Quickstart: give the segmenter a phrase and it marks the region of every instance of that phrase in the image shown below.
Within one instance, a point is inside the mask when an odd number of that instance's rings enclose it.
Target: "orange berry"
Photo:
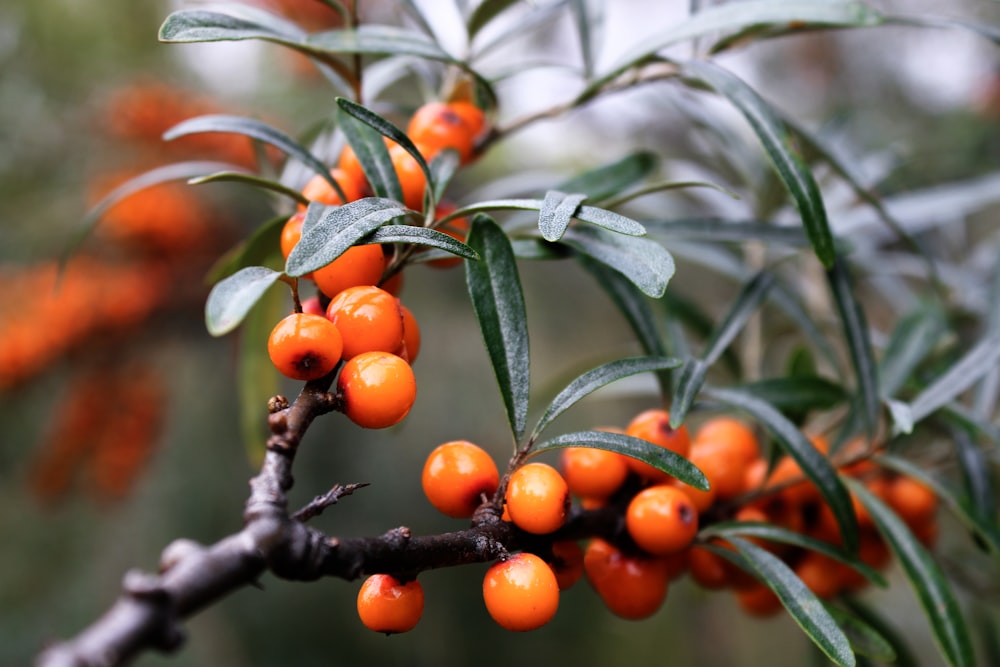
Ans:
[[[727,499],[732,498],[742,493],[744,486],[744,477],[747,466],[754,458],[744,459],[738,451],[728,443],[716,441],[695,440],[690,449],[689,460],[701,470],[708,479],[716,498],[721,499]]]
[[[513,631],[527,631],[536,629],[544,625],[553,618],[558,608],[559,598],[559,589],[556,577],[549,565],[539,557],[531,553],[521,552],[491,566],[484,577],[483,588],[484,602],[491,617],[503,628]]]
[[[361,285],[377,285],[387,264],[380,244],[368,244],[354,246],[348,249],[329,264],[313,272],[312,276],[320,290],[329,297],[333,298],[346,288]]]
[[[307,183],[301,193],[307,200],[330,206],[335,206],[354,201],[361,198],[363,194],[363,189],[361,183],[342,169],[335,168],[330,170],[330,175],[339,185],[347,198],[346,202],[342,200],[340,196],[330,183],[321,174],[315,174]],[[299,208],[305,210],[305,206],[300,204]]]
[[[563,450],[560,460],[560,468],[571,493],[583,497],[608,497],[620,488],[628,475],[629,467],[626,457],[611,451],[588,447],[571,447]]]
[[[280,373],[293,379],[306,381],[319,378],[331,372],[340,360],[342,352],[342,340],[339,332],[333,324],[323,316],[304,313],[293,313],[280,321],[273,329],[268,340],[268,352],[272,362]]]
[[[839,575],[841,564],[833,559],[818,552],[810,551],[804,554],[794,568],[794,572],[813,593],[821,599],[829,599],[837,595],[842,587],[842,581]]]
[[[584,556],[584,570],[589,582],[608,608],[619,617],[631,620],[644,619],[654,614],[662,605],[667,595],[669,583],[669,573],[663,559],[625,554],[609,543],[596,537],[587,546]]]
[[[343,180],[352,183],[354,188],[363,194],[368,188],[368,183],[362,166],[354,150],[350,145],[346,145],[341,154],[336,167],[343,176]],[[386,138],[385,142],[388,147],[389,142]],[[341,182],[339,178],[337,182]]]
[[[899,476],[892,479],[886,490],[885,498],[888,505],[911,527],[930,520],[936,511],[938,501],[933,491],[926,486],[912,478],[904,476]]]
[[[302,312],[305,313],[319,315],[325,317],[325,310],[322,306],[318,297],[314,296],[301,301]]]
[[[653,409],[642,412],[632,419],[626,429],[625,434],[642,439],[675,452],[686,457],[690,448],[690,438],[685,425],[674,430],[669,424],[669,413],[661,409]],[[669,475],[635,459],[630,458],[629,463],[632,470],[641,476],[656,482],[661,482],[670,479]]]
[[[287,259],[292,250],[297,244],[301,238],[302,232],[302,226],[305,219],[305,211],[298,211],[288,219],[282,229],[280,240],[280,246],[283,257]]]
[[[411,310],[400,303],[400,309],[402,314],[403,330],[403,343],[400,349],[400,356],[406,359],[410,364],[414,363],[420,351],[421,339],[421,335],[418,323]]]
[[[410,365],[394,354],[380,351],[361,353],[346,362],[338,377],[338,389],[344,404],[344,411],[350,420],[365,428],[383,428],[396,424],[404,418],[414,403],[416,392],[416,382]]]
[[[450,110],[462,118],[466,126],[471,132],[474,139],[478,139],[486,128],[486,117],[484,111],[470,101],[460,100],[456,100],[448,103]]]
[[[401,187],[403,195],[403,203],[409,208],[418,211],[422,210],[426,185],[426,177],[417,160],[399,144],[392,144],[389,149],[389,155]],[[424,147],[417,143],[415,144],[422,155],[426,155],[424,151]]]
[[[344,289],[334,297],[328,305],[326,313],[327,317],[339,330],[343,339],[343,358],[348,359],[364,352],[374,351],[395,352],[400,349],[403,342],[403,317],[398,299],[380,288],[370,285],[359,285]]]
[[[569,491],[566,482],[558,471],[549,464],[534,462],[518,468],[510,477],[506,493],[506,506],[515,525],[529,533],[540,534],[550,533],[561,527],[565,520],[569,503]]]
[[[443,149],[452,149],[457,151],[463,164],[471,159],[475,137],[474,128],[467,124],[465,118],[454,110],[451,104],[440,102],[430,102],[418,108],[409,121],[406,132],[411,140],[419,143],[424,147],[422,152],[428,160]]]
[[[403,584],[393,576],[385,574],[376,574],[367,578],[360,589],[357,600],[358,614],[363,624],[371,630],[388,634],[405,632],[414,628],[420,619],[424,604],[424,594],[421,584],[415,579]]]
[[[694,443],[707,445],[724,446],[730,456],[739,460],[744,463],[748,463],[758,457],[760,452],[758,440],[752,428],[741,421],[730,417],[722,416],[710,419],[700,426],[694,438]]]
[[[698,514],[693,503],[686,493],[672,486],[664,485],[655,485],[642,490],[631,500],[626,511],[626,526],[630,535],[639,547],[653,555],[663,556],[676,553],[685,549],[690,545],[698,530]]]
[[[730,568],[728,563],[723,557],[704,547],[693,545],[688,552],[688,569],[693,579],[704,588],[711,590],[723,589],[728,585]]]
[[[741,608],[752,616],[765,617],[773,616],[781,610],[782,605],[778,597],[770,588],[763,584],[755,583],[755,584],[737,591],[737,600]]]
[[[455,518],[470,518],[481,503],[483,495],[490,496],[498,489],[500,476],[496,464],[487,452],[471,442],[461,440],[444,443],[436,447],[426,459],[422,474],[422,485],[425,495],[433,506],[446,515]]]
[[[583,574],[583,566],[584,556],[583,551],[575,540],[556,541],[552,545],[553,559],[550,564],[556,577],[559,589],[566,590],[573,586]]]

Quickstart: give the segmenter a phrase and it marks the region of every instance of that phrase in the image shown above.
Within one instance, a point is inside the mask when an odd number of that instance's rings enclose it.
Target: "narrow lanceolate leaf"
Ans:
[[[431,176],[427,182],[433,187],[433,199],[435,203],[441,201],[448,186],[461,164],[458,152],[452,149],[444,149],[435,155],[428,165]]]
[[[326,266],[358,241],[389,221],[413,213],[395,201],[376,198],[365,198],[337,207],[323,207],[320,221],[307,227],[304,221],[302,237],[287,258],[285,270],[288,275],[299,277]],[[316,210],[314,206],[309,211]]]
[[[63,254],[64,259],[72,254],[89,235],[100,220],[114,205],[130,196],[150,187],[173,181],[185,180],[219,171],[237,171],[242,168],[232,164],[210,161],[190,161],[165,165],[140,174],[120,184],[99,200],[87,213],[82,220],[79,231],[75,233]]]
[[[935,380],[913,399],[911,406],[914,421],[918,422],[957,397],[985,375],[995,369],[1000,361],[1000,331],[996,331],[986,337],[974,346],[943,374]]]
[[[960,467],[964,493],[964,501],[962,505],[967,508],[970,515],[977,518],[977,523],[990,533],[991,539],[986,541],[996,555],[1000,555],[998,535],[1000,535],[1000,527],[996,519],[996,496],[993,485],[991,465],[982,449],[972,439],[966,430],[957,427],[950,430],[955,443],[958,462]]]
[[[687,459],[672,451],[644,440],[623,434],[601,431],[585,431],[564,434],[537,444],[531,450],[531,456],[550,450],[569,447],[588,447],[613,451],[650,465],[699,490],[708,490],[709,482],[702,472]]]
[[[603,30],[605,26],[604,11],[605,3],[601,0],[570,0],[569,8],[574,20],[580,46],[584,78],[588,79],[593,75],[596,56],[603,43]]]
[[[927,303],[920,306],[900,319],[893,331],[881,359],[878,370],[880,391],[883,398],[894,396],[910,377],[917,367],[933,349],[947,329],[944,314],[937,305]]]
[[[468,20],[467,25],[467,29],[470,41],[476,36],[481,29],[487,25],[497,16],[506,10],[518,3],[518,0],[485,0],[478,4]]]
[[[704,383],[709,364],[702,359],[687,358],[675,378],[675,385],[670,410],[670,427],[675,429],[680,427]]]
[[[516,263],[509,240],[503,230],[491,219],[485,216],[478,216],[473,219],[467,239],[468,245],[479,254],[481,262],[466,262],[466,279],[470,297],[498,383],[515,440],[519,440],[525,429],[529,394],[529,350],[524,299]]]
[[[677,359],[662,357],[637,357],[613,361],[590,370],[577,377],[555,397],[535,426],[530,439],[534,440],[552,421],[581,399],[600,388],[622,378],[646,372],[671,369],[680,364]]]
[[[464,259],[479,260],[479,255],[472,248],[448,235],[431,229],[407,225],[386,225],[377,229],[371,234],[361,239],[365,243],[403,243],[420,245],[440,249]]]
[[[855,480],[848,480],[853,492],[868,510],[881,534],[898,560],[918,599],[928,620],[942,655],[951,667],[973,667],[975,661],[971,640],[960,608],[943,573],[931,556],[896,513]]]
[[[875,628],[869,623],[855,614],[835,606],[827,604],[826,609],[848,638],[852,648],[856,655],[863,656],[884,662],[895,662],[897,655],[893,645]]]
[[[584,205],[579,207],[574,216],[578,219],[621,234],[633,236],[642,236],[646,234],[646,230],[644,226],[630,218],[606,209]]]
[[[816,375],[806,375],[771,378],[738,385],[740,391],[752,395],[782,411],[795,412],[830,409],[846,401],[849,396],[842,386]]]
[[[867,326],[863,311],[855,296],[846,264],[838,259],[826,275],[841,319],[841,323],[849,349],[857,384],[857,389],[864,426],[869,437],[873,436],[878,420],[879,402],[878,379]]]
[[[219,182],[234,182],[246,184],[261,189],[277,193],[294,200],[298,203],[308,205],[309,201],[301,192],[274,180],[239,171],[223,171],[189,179],[188,184],[197,185]]]
[[[181,122],[165,132],[163,138],[167,141],[192,134],[214,132],[231,133],[240,134],[274,146],[286,154],[298,160],[321,176],[346,200],[341,187],[331,175],[329,168],[306,148],[283,132],[261,121],[241,116],[218,114],[213,114],[192,118]]]
[[[778,114],[749,86],[729,71],[706,61],[691,61],[683,64],[683,73],[708,85],[730,101],[746,118],[760,140],[797,209],[816,256],[826,268],[832,267],[836,256],[834,243],[821,193],[812,173],[804,163],[792,143],[792,136]],[[828,7],[832,3],[822,3]]]
[[[619,194],[628,188],[642,181],[656,168],[659,158],[657,154],[645,151],[641,151],[630,154],[613,163],[596,168],[573,177],[559,184],[555,189],[564,192],[577,192],[587,195],[588,199],[597,202]]]
[[[702,530],[699,535],[703,540],[715,536],[727,538],[731,536],[752,537],[760,538],[772,542],[787,544],[817,552],[851,567],[879,587],[886,588],[888,583],[885,577],[856,557],[845,552],[827,542],[766,522],[728,521],[714,524]]]
[[[539,212],[539,221],[538,226],[542,236],[546,240],[551,242],[558,241],[566,230],[581,204],[586,199],[586,195],[578,194],[568,194],[555,190],[550,190],[546,194]]]
[[[212,336],[221,336],[231,331],[239,325],[250,310],[270,287],[279,280],[282,274],[267,268],[256,266],[242,269],[216,284],[210,292],[206,303],[205,314],[206,327]]]
[[[581,226],[568,229],[561,242],[604,264],[625,276],[645,294],[654,298],[662,296],[675,269],[673,259],[669,252],[657,242],[643,238],[611,233],[595,227]]]
[[[872,9],[859,2],[830,2],[826,0],[750,0],[745,2],[710,7],[693,14],[690,18],[667,29],[656,31],[653,36],[637,43],[611,67],[610,73],[602,76],[597,83],[602,84],[613,79],[630,67],[676,43],[719,31],[733,31],[759,24],[795,22],[817,24],[832,27],[858,27],[878,25],[882,20],[881,16]]]
[[[338,122],[357,158],[372,189],[376,196],[399,201],[403,201],[403,192],[382,133],[370,125],[345,110],[343,106],[338,104],[336,113]]]
[[[666,350],[649,300],[627,278],[603,264],[586,256],[579,256],[580,264],[594,276],[598,284],[605,290],[631,327],[643,350],[650,356],[662,357],[666,355]],[[666,371],[656,373],[657,380],[664,398],[669,397],[671,389],[670,376]]]
[[[884,454],[876,457],[875,461],[880,465],[919,482],[932,491],[944,506],[948,508],[971,533],[996,557],[1000,558],[1000,528],[997,524],[994,504],[984,508],[983,512],[977,511],[977,506],[971,502],[958,498],[952,490],[932,476],[923,468],[905,459],[892,455]],[[989,474],[989,467],[984,465],[980,474]]]
[[[731,343],[764,301],[774,282],[774,275],[767,272],[760,272],[753,277],[743,288],[730,308],[723,320],[713,333],[707,344],[703,358],[708,365],[714,364],[722,353]]]
[[[738,537],[732,537],[728,540],[759,574],[763,582],[773,590],[793,619],[830,660],[844,667],[853,667],[856,663],[855,655],[847,638],[824,605],[781,559],[753,543]]]
[[[840,528],[845,549],[850,552],[856,551],[858,541],[858,525],[850,496],[836,471],[825,455],[818,451],[801,432],[799,428],[771,405],[744,391],[731,389],[705,388],[705,393],[720,402],[750,414],[768,430],[782,449],[797,462],[805,475],[814,483],[834,514]]]
[[[892,667],[919,667],[919,663],[908,647],[908,638],[904,636],[889,624],[884,617],[879,614],[874,607],[861,602],[857,597],[849,596],[840,600],[852,614],[861,619],[872,628],[889,643],[895,656]]]
[[[192,9],[178,11],[169,15],[161,27],[159,33],[159,39],[164,42],[200,42],[257,39],[294,43],[303,39],[306,33],[295,24],[263,10],[235,4],[220,5],[213,10]]]

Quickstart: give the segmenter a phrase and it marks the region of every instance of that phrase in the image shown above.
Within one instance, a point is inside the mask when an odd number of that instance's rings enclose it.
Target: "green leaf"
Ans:
[[[303,46],[311,51],[318,53],[411,56],[457,65],[465,68],[464,64],[447,53],[433,40],[418,31],[389,25],[366,23],[355,29],[331,30],[308,35]]]
[[[216,11],[194,9],[177,11],[169,15],[160,28],[159,39],[164,42],[198,42],[260,39],[293,43],[301,41],[306,36],[306,32],[293,23],[263,10],[236,4],[226,4],[218,7]]]
[[[673,259],[669,252],[659,244],[654,241],[643,238],[610,233],[598,228],[586,226],[579,226],[568,229],[561,242],[606,265],[628,278],[645,294],[654,298],[662,296],[675,269]]]
[[[63,261],[73,254],[76,250],[91,233],[100,220],[114,205],[132,195],[145,189],[169,182],[188,179],[221,170],[238,170],[242,168],[231,164],[209,161],[187,161],[158,167],[131,178],[116,187],[98,201],[85,215],[78,231],[74,233],[62,256]]]
[[[858,616],[841,608],[829,604],[825,607],[839,627],[843,630],[856,654],[884,662],[896,662],[896,651],[886,638],[870,624]]]
[[[630,154],[613,163],[582,173],[559,184],[555,189],[564,192],[576,192],[584,194],[593,201],[599,201],[616,195],[647,177],[659,164],[659,156],[653,152],[639,151]]]
[[[371,234],[361,239],[365,243],[404,243],[420,245],[440,249],[464,259],[478,260],[479,256],[472,248],[448,235],[431,229],[407,225],[386,225],[377,229]]]
[[[605,265],[582,254],[578,259],[583,267],[594,276],[598,284],[605,290],[631,327],[645,353],[651,356],[660,357],[666,356],[666,352],[649,299],[644,295],[628,280],[621,274],[609,268]],[[662,392],[665,397],[670,395],[670,375],[664,371],[656,374]]]
[[[470,41],[487,25],[497,16],[518,3],[518,0],[482,0],[475,9],[467,21],[467,30]]]
[[[894,512],[856,480],[848,480],[853,492],[868,510],[881,534],[898,560],[931,626],[934,636],[942,655],[951,667],[972,667],[975,663],[971,640],[960,608],[943,573],[931,556]]]
[[[895,655],[894,667],[919,667],[918,661],[908,648],[906,638],[902,636],[879,615],[875,609],[854,597],[847,597],[840,600],[856,617],[861,619],[885,638],[892,648]]]
[[[944,315],[939,306],[931,303],[924,303],[900,319],[893,331],[881,359],[878,371],[880,388],[883,398],[894,396],[909,378],[917,367],[933,349],[946,331],[946,323]]]
[[[582,221],[588,222],[623,235],[636,236],[642,236],[646,234],[646,228],[634,220],[617,213],[604,209],[585,205],[580,207],[573,216]]]
[[[827,276],[840,317],[843,329],[848,346],[857,383],[858,398],[861,408],[861,413],[867,434],[872,437],[877,425],[879,409],[879,397],[877,373],[869,338],[869,334],[863,311],[855,296],[846,264],[838,259],[828,271]]]
[[[826,268],[832,268],[836,254],[834,243],[821,193],[812,173],[804,163],[792,143],[792,136],[780,117],[755,91],[732,73],[712,63],[705,61],[691,61],[683,64],[683,73],[705,83],[729,100],[746,118],[757,135],[797,208],[807,234],[817,257]],[[832,3],[821,3],[829,8]]]
[[[347,199],[340,186],[330,173],[329,168],[306,148],[287,135],[273,127],[257,120],[240,116],[217,114],[199,116],[183,121],[166,131],[162,137],[167,141],[192,134],[216,132],[241,134],[274,146],[286,154],[298,160],[324,178],[335,190],[343,200]]]
[[[537,423],[529,439],[533,440],[557,417],[581,399],[600,388],[622,378],[645,372],[672,369],[678,365],[679,361],[672,358],[648,356],[622,359],[610,362],[585,372],[570,383],[555,397]]]
[[[274,180],[244,172],[230,171],[222,171],[189,179],[188,184],[197,185],[219,182],[234,182],[246,184],[261,189],[271,191],[292,199],[301,204],[308,205],[309,200],[298,191]]]
[[[911,403],[911,408],[914,421],[918,422],[957,397],[986,374],[993,370],[1000,361],[1000,331],[996,331],[982,339],[946,371],[915,397]]]
[[[239,408],[239,428],[250,465],[255,469],[261,467],[266,451],[266,442],[270,433],[266,419],[260,418],[266,411],[269,398],[279,393],[281,380],[267,352],[267,340],[275,324],[288,313],[288,296],[280,290],[268,290],[247,315],[239,332],[237,351],[238,394]]]
[[[771,405],[742,390],[706,388],[705,392],[716,400],[731,407],[748,413],[761,423],[772,435],[781,448],[796,461],[803,472],[815,485],[829,506],[838,522],[846,551],[852,552],[856,550],[858,542],[858,526],[851,499],[838,474],[827,458],[808,440],[796,426]]]
[[[205,318],[207,329],[212,336],[221,336],[233,330],[239,325],[250,310],[270,287],[281,278],[282,273],[263,267],[247,267],[240,270],[216,284],[209,293],[205,309]]]
[[[303,224],[302,236],[287,258],[285,270],[288,275],[299,277],[326,266],[361,239],[389,221],[413,213],[395,201],[377,198],[365,198],[340,206],[322,207],[322,217],[314,224],[307,226],[308,218]],[[310,207],[310,212],[317,209]]]
[[[709,364],[703,359],[690,358],[685,361],[680,370],[675,376],[675,385],[670,410],[670,427],[675,429],[680,427],[704,383]]]
[[[584,78],[588,79],[593,75],[596,55],[602,42],[603,29],[606,25],[605,21],[604,2],[600,0],[596,2],[585,0],[570,0],[569,8],[574,20],[580,46]]]
[[[206,280],[207,284],[213,284],[248,266],[263,266],[277,270],[283,268],[284,260],[280,253],[280,237],[288,216],[276,216],[260,226],[248,237],[240,241],[237,245],[220,257],[209,271]]]
[[[444,149],[437,153],[428,165],[431,176],[427,181],[432,188],[433,200],[436,203],[441,201],[451,180],[461,165],[459,153],[452,149]]]
[[[924,15],[886,16],[886,23],[890,24],[930,28],[955,29],[965,30],[1000,45],[1000,28],[985,22],[972,22]]]
[[[842,386],[816,375],[793,376],[770,378],[736,386],[739,391],[753,396],[783,411],[796,413],[811,410],[826,410],[834,407],[847,400],[848,394]]]
[[[338,122],[355,154],[372,189],[376,196],[402,202],[403,198],[402,188],[382,133],[371,125],[345,109],[341,102],[343,98],[337,98],[338,106],[336,112]]]
[[[723,320],[713,333],[707,344],[703,358],[708,365],[714,364],[722,353],[731,343],[746,324],[749,319],[763,303],[774,282],[773,274],[763,271],[754,276],[741,290]]]
[[[500,389],[515,440],[519,440],[525,429],[529,394],[529,350],[524,299],[514,255],[506,234],[493,220],[485,216],[476,216],[472,221],[466,243],[479,254],[481,261],[465,263],[468,291]]]
[[[772,523],[751,521],[725,521],[710,525],[699,532],[699,538],[705,540],[715,536],[726,538],[733,536],[756,537],[769,541],[787,544],[816,552],[847,565],[861,574],[874,584],[882,588],[888,588],[888,583],[884,576],[857,558],[824,541],[782,527]]]
[[[991,465],[984,452],[972,439],[966,429],[954,427],[950,430],[956,446],[957,459],[961,472],[965,502],[960,503],[974,520],[977,527],[973,529],[996,555],[1000,555],[1000,527],[997,523],[996,501],[991,472]],[[987,535],[981,536],[984,531]]]
[[[857,663],[848,639],[822,603],[782,560],[761,547],[739,537],[730,537],[729,541],[760,575],[765,584],[773,590],[793,619],[830,660],[844,667],[852,667]]]
[[[587,197],[581,194],[568,194],[555,190],[550,190],[546,194],[539,212],[539,221],[538,226],[542,236],[546,240],[551,242],[558,241],[569,226],[573,217],[582,203]]]
[[[661,447],[642,439],[623,434],[601,431],[584,431],[564,434],[537,444],[530,450],[530,457],[543,452],[566,447],[589,447],[612,451],[648,464],[699,490],[706,491],[709,487],[708,480],[698,468],[684,457],[668,449]]]

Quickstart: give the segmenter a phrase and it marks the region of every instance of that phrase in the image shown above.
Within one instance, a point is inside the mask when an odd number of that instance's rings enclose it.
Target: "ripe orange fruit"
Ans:
[[[425,495],[433,506],[446,515],[455,518],[470,518],[481,503],[483,495],[489,497],[498,489],[500,476],[496,464],[487,452],[471,442],[460,440],[441,444],[432,451],[426,460],[422,473],[422,485]]]
[[[688,569],[693,579],[702,587],[711,590],[724,589],[729,583],[729,576],[730,568],[724,558],[702,546],[692,545],[688,553]]]
[[[380,288],[370,285],[357,285],[342,290],[330,301],[325,315],[340,331],[343,341],[343,354],[346,360],[361,353],[373,351],[396,352],[403,343],[403,316],[398,299]]]
[[[484,602],[491,617],[503,628],[513,631],[527,631],[536,629],[544,625],[553,618],[558,608],[559,598],[559,589],[556,577],[549,565],[536,555],[524,551],[491,566],[484,577],[483,588]]]
[[[339,393],[342,398],[345,413],[351,421],[365,428],[384,428],[396,424],[407,415],[414,402],[416,394],[416,382],[409,364],[397,356],[387,352],[373,351],[360,354],[347,361],[341,370],[337,382]]]
[[[389,148],[389,155],[401,187],[403,195],[403,203],[409,208],[418,211],[423,210],[424,195],[427,183],[425,175],[416,159],[400,145],[393,143]],[[425,149],[420,143],[414,142],[419,152],[426,157]]]
[[[615,452],[588,447],[571,447],[563,450],[560,461],[562,473],[571,493],[582,497],[605,498],[611,495],[621,487],[630,471],[627,458]]]
[[[625,434],[642,439],[675,452],[686,457],[690,448],[690,438],[685,425],[674,430],[669,424],[669,413],[661,409],[653,409],[642,412],[632,419],[626,428]],[[657,482],[661,482],[671,479],[669,475],[635,459],[629,458],[629,464],[632,470],[644,478]]]
[[[717,416],[703,423],[696,433],[694,439],[694,444],[724,446],[729,455],[740,461],[748,462],[758,457],[760,453],[759,442],[752,428],[740,420],[725,416]]]
[[[343,200],[329,182],[319,174],[315,174],[307,183],[301,192],[306,199],[330,206],[336,206],[351,202],[361,198],[363,194],[362,183],[340,168],[332,168],[329,175],[338,183],[347,199]],[[299,208],[303,210],[307,207],[299,203]]]
[[[268,340],[268,352],[272,362],[280,373],[292,379],[308,381],[322,377],[332,371],[340,360],[342,352],[342,343],[340,335],[333,323],[322,316],[304,313],[293,313],[280,321],[273,329]]]
[[[475,135],[475,128],[469,126],[464,117],[455,111],[451,104],[442,102],[430,102],[418,108],[409,121],[406,132],[411,140],[423,146],[422,152],[428,160],[443,149],[452,149],[457,151],[463,164],[471,160]]]
[[[450,110],[462,118],[466,126],[471,132],[474,139],[479,139],[486,129],[487,122],[484,111],[473,103],[465,100],[456,100],[448,103]]]
[[[411,310],[400,303],[400,309],[402,313],[403,329],[403,343],[400,349],[398,355],[404,358],[412,365],[415,361],[420,351],[421,339],[420,329],[416,319]]]
[[[736,594],[738,603],[743,610],[752,616],[761,617],[769,617],[775,615],[783,608],[779,599],[772,589],[761,583],[754,583],[753,585],[737,590]]]
[[[348,287],[378,284],[386,267],[386,261],[381,247],[378,243],[352,246],[329,264],[313,272],[312,276],[320,290],[331,299]]]
[[[937,508],[938,499],[931,489],[911,477],[897,476],[890,481],[885,493],[885,498],[890,507],[911,527],[931,520]]]
[[[405,632],[414,628],[420,619],[424,604],[424,593],[421,585],[416,579],[403,583],[388,574],[376,574],[367,578],[360,589],[357,600],[357,610],[362,623],[371,630],[388,634]]]
[[[653,555],[664,556],[682,551],[690,545],[698,530],[698,514],[690,498],[681,490],[669,485],[655,485],[640,491],[630,502],[626,512],[626,526],[630,535],[639,547]]]
[[[619,617],[632,620],[644,619],[654,614],[661,606],[667,595],[669,580],[668,569],[663,559],[624,554],[616,547],[602,539],[596,538],[590,541],[584,553],[584,568],[587,579],[609,609]]]
[[[512,520],[521,529],[533,534],[545,534],[553,532],[562,526],[565,520],[569,503],[569,492],[566,482],[557,470],[548,464],[534,462],[526,464],[514,471],[509,480],[506,495],[506,506]]]

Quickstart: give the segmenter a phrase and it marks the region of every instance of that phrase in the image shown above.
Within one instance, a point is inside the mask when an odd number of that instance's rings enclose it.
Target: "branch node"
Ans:
[[[159,573],[163,573],[169,570],[182,561],[204,551],[203,547],[195,541],[181,538],[173,541],[162,552],[159,565]]]
[[[287,432],[288,426],[287,415],[283,412],[273,412],[269,415],[268,420],[269,428],[273,434],[283,434]]]
[[[123,578],[123,588],[125,592],[133,598],[157,601],[165,601],[167,598],[167,594],[162,585],[162,582],[159,576],[133,569],[128,571]]]
[[[276,413],[286,409],[289,407],[289,401],[284,395],[276,395],[269,398],[268,403],[268,409],[269,413]]]

